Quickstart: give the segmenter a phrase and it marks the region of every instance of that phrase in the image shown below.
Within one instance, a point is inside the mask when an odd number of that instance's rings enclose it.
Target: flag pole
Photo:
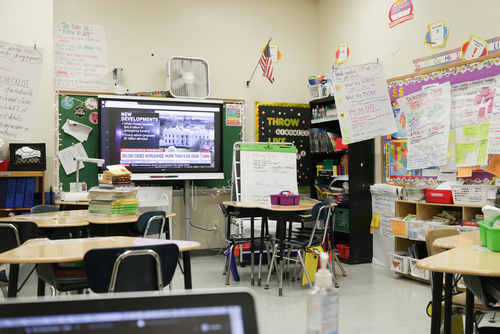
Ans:
[[[247,81],[247,87],[248,87],[251,81],[258,66],[260,61],[260,57],[259,60],[259,61],[254,69],[254,70],[251,77],[249,81]],[[272,38],[272,36],[266,45],[267,48],[267,44],[268,46],[270,42]]]

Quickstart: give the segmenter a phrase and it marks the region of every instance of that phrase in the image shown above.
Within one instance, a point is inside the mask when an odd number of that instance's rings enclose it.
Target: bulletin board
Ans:
[[[57,122],[57,128],[58,136],[56,136],[56,160],[60,151],[71,146],[79,143],[80,141],[74,137],[64,132],[63,127],[67,120],[71,120],[83,124],[92,128],[87,140],[82,142],[82,144],[89,158],[98,158],[98,114],[97,95],[80,95],[59,93],[57,97],[58,101],[57,110],[58,117]],[[85,181],[89,189],[94,186],[98,186],[98,166],[93,163],[85,163],[85,168],[81,169],[79,173],[79,182]],[[55,186],[60,190],[62,184],[62,190],[66,192],[70,191],[70,182],[76,182],[76,172],[67,175],[60,163],[56,162],[56,179],[60,182]]]
[[[432,185],[437,183],[437,178],[431,170],[406,170],[406,155],[407,151],[406,128],[406,123],[405,116],[397,104],[396,100],[400,98],[422,90],[426,86],[436,84],[442,84],[449,81],[451,85],[472,81],[481,80],[500,75],[500,57],[497,55],[491,55],[482,58],[463,62],[434,69],[416,74],[412,74],[387,80],[389,94],[393,108],[393,112],[398,128],[397,132],[389,136],[382,137],[382,178],[384,183],[404,185],[429,184]],[[494,175],[481,171],[473,173],[471,179],[479,179],[483,180],[487,178],[492,179]]]
[[[81,142],[89,158],[99,158],[99,154],[98,150],[99,146],[97,95],[94,94],[82,95],[67,93],[60,93],[57,97],[58,116],[57,121],[56,152],[56,160],[59,151],[71,146],[80,143],[77,139],[64,132],[62,128],[68,119],[91,127],[92,129],[86,141]],[[233,144],[242,140],[242,131],[244,124],[245,101],[241,100],[224,100],[223,127],[223,165],[224,179],[218,180],[197,180],[195,185],[213,188],[220,188],[227,187],[231,178],[232,164]],[[85,163],[85,168],[81,169],[79,173],[79,182],[86,181],[88,189],[98,185],[98,177],[99,169],[97,165],[92,163]],[[62,166],[57,161],[56,166],[56,186],[58,190],[62,184],[62,191],[70,191],[70,182],[76,182],[76,173],[66,174]],[[227,106],[237,104],[240,106],[241,114],[232,113],[227,111]],[[184,181],[165,181],[161,185],[183,185]],[[95,100],[95,109],[93,108],[94,104],[93,99]],[[240,122],[236,119],[240,116]]]
[[[298,186],[302,188],[310,186],[311,168],[311,157],[309,139],[309,132],[311,115],[310,113],[309,104],[283,103],[255,102],[255,118],[256,142],[274,142],[272,143],[286,142],[293,143],[297,149],[296,155],[297,159],[297,174]]]

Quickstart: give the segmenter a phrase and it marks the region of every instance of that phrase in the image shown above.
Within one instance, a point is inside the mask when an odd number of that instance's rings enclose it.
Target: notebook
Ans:
[[[106,331],[107,334],[139,333],[222,333],[233,334],[258,333],[253,291],[245,289],[225,290],[221,291],[216,289],[201,293],[188,291],[181,294],[159,294],[149,295],[133,293],[106,295],[78,296],[74,298],[32,301],[21,301],[17,300],[0,303],[0,333],[97,333]]]

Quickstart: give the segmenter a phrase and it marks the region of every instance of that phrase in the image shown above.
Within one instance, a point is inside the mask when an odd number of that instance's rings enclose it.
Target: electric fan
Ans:
[[[167,65],[167,89],[171,95],[177,98],[183,98],[204,99],[208,97],[210,93],[209,63],[204,59],[200,58],[174,56],[169,59]]]

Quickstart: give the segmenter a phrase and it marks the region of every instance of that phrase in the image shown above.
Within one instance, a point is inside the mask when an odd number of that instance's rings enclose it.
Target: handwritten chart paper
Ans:
[[[397,132],[397,127],[394,118],[389,96],[383,66],[379,63],[368,63],[351,67],[339,68],[332,71],[332,75],[335,92],[335,99],[338,112],[342,136],[344,145],[391,134]]]
[[[296,149],[293,145],[288,148],[289,152],[266,151],[267,143],[253,148],[241,146],[240,158],[241,176],[241,201],[253,201],[266,203],[270,203],[270,195],[279,193],[284,190],[290,191],[298,194],[297,178]]]
[[[455,135],[452,144],[453,148],[448,162],[448,166],[459,167],[482,165],[486,162],[488,145],[488,141],[492,127],[496,126],[493,114],[494,100],[497,82],[496,76],[478,80],[465,82],[451,86],[451,99],[452,103],[451,112],[451,127]]]
[[[24,141],[30,141],[32,136],[32,131],[34,123],[37,101],[40,83],[43,60],[43,49],[39,47],[29,46],[15,43],[3,40],[0,40],[0,137]]]
[[[109,88],[107,57],[107,51],[104,28],[101,26],[76,24],[78,23],[60,22],[56,24],[54,42],[54,83],[55,89],[65,88],[80,90],[100,90]]]
[[[449,81],[447,83],[412,94],[397,100],[401,108],[406,115],[408,137],[407,170],[420,169],[447,164],[447,154],[450,124],[450,118],[451,96],[450,91],[451,87]]]

